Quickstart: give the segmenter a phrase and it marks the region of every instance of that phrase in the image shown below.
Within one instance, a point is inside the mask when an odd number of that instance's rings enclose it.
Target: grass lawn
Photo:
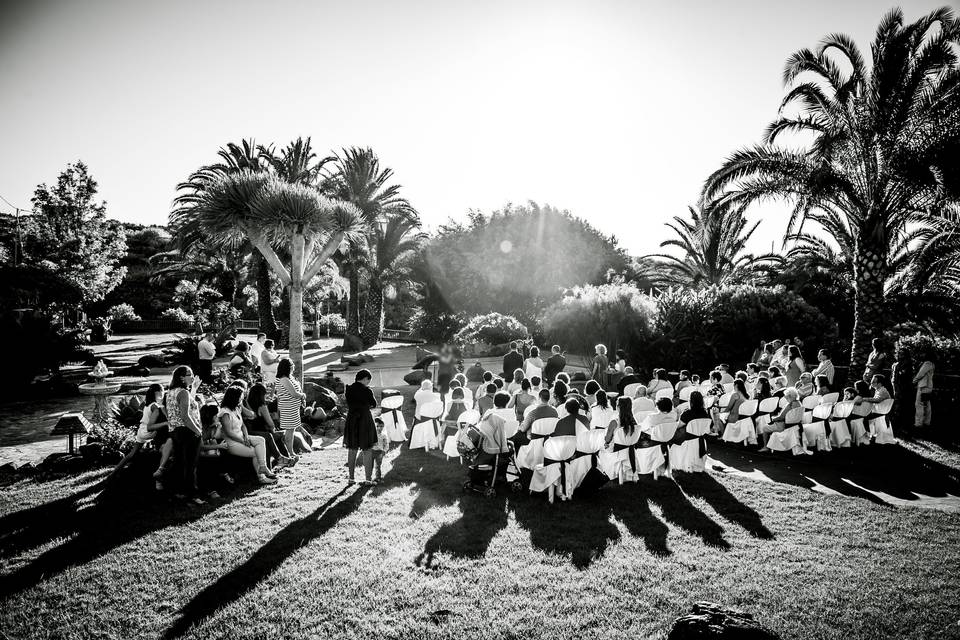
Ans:
[[[786,638],[960,638],[960,514],[880,505],[868,500],[816,493],[804,488],[709,473],[604,488],[594,499],[548,505],[541,496],[482,497],[461,494],[462,468],[433,453],[397,449],[388,454],[385,483],[373,489],[345,486],[344,450],[312,453],[271,488],[241,486],[214,506],[194,508],[153,498],[150,486],[133,476],[96,498],[95,483],[103,473],[49,481],[21,480],[0,492],[0,638],[114,638],[455,637],[554,638],[665,637],[672,620],[702,598],[743,607]]]

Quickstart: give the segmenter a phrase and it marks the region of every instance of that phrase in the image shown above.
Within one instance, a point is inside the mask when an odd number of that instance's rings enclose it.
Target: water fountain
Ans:
[[[108,376],[113,375],[112,371],[108,370],[102,359],[100,359],[88,375],[96,381],[79,385],[79,391],[85,395],[90,395],[94,397],[94,412],[92,417],[95,422],[102,424],[112,417],[112,410],[109,400],[109,396],[118,392],[121,387],[120,383],[105,381]]]

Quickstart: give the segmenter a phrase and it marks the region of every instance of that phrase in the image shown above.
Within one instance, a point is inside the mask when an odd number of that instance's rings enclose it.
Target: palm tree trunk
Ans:
[[[350,342],[350,336],[360,336],[360,311],[359,296],[360,292],[359,277],[359,270],[355,264],[351,262],[345,265],[348,271],[349,287],[349,294],[347,304],[346,331],[344,338],[344,347],[347,348]]]
[[[272,339],[279,340],[277,324],[271,300],[270,266],[256,250],[252,253],[256,280],[257,302],[260,331],[265,333]]]
[[[868,231],[862,233],[855,248],[854,259],[854,321],[851,351],[850,370],[847,378],[852,381],[858,379],[862,375],[871,347],[871,339],[881,337],[886,326],[884,310],[884,288],[886,272],[886,245],[877,240],[875,235]]]
[[[289,356],[294,366],[295,374],[302,386],[303,380],[303,351],[304,339],[302,323],[303,317],[303,278],[305,238],[302,233],[294,233],[292,239],[292,250],[290,298],[289,337]]]
[[[379,280],[371,278],[368,287],[368,292],[364,312],[364,319],[361,336],[365,348],[371,347],[381,340],[384,317],[384,309],[383,288]]]

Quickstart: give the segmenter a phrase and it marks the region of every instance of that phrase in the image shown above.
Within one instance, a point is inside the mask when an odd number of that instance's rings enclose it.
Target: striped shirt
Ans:
[[[276,389],[280,419],[280,425],[281,429],[294,429],[298,428],[302,425],[301,418],[301,410],[302,402],[300,394],[301,390],[299,383],[294,378],[286,378],[295,391],[292,395],[282,380],[277,380]]]

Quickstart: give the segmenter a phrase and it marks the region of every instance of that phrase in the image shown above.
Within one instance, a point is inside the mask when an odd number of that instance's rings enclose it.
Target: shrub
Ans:
[[[913,362],[915,367],[919,366],[921,360],[926,354],[936,366],[936,371],[939,373],[960,371],[960,340],[931,334],[926,332],[918,332],[911,335],[901,336],[896,344],[896,352],[899,358],[906,354]]]
[[[515,317],[494,312],[475,316],[454,336],[455,341],[462,344],[479,342],[496,345],[508,342],[513,340],[526,338],[529,333],[526,327],[521,323]]]
[[[107,316],[111,318],[115,321],[119,320],[128,321],[140,321],[141,317],[136,312],[133,306],[127,303],[122,303],[111,306],[107,311]]]
[[[412,315],[409,325],[412,334],[428,343],[439,344],[452,341],[456,333],[462,329],[465,324],[465,318],[460,314],[449,312],[431,312],[419,309]]]
[[[126,425],[115,418],[108,418],[104,423],[95,423],[87,439],[87,443],[98,442],[102,445],[103,449],[124,454],[134,445],[136,429]]]
[[[317,320],[317,322],[322,329],[328,327],[333,332],[345,333],[346,329],[346,320],[343,315],[336,313],[321,315]]]
[[[160,315],[161,318],[174,320],[182,323],[191,325],[195,323],[195,317],[184,310],[178,307],[173,308],[169,308],[163,311]]]
[[[642,292],[633,285],[616,283],[597,286],[588,285],[576,288],[546,310],[542,323],[547,343],[556,343],[573,352],[581,354],[592,354],[597,343],[605,343],[610,353],[622,347],[634,358],[643,350],[650,340],[657,309],[655,300]]]

